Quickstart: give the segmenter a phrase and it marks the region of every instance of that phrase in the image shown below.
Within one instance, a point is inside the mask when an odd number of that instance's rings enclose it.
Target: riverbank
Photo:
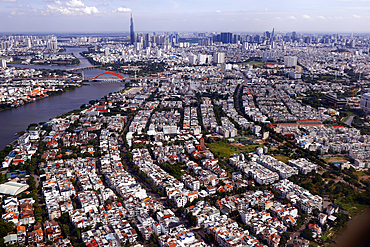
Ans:
[[[81,87],[83,85],[78,85],[80,86],[70,86],[67,88],[65,88],[61,91],[51,91],[45,96],[41,97],[31,98],[34,100],[27,101],[22,104],[14,106],[9,106],[3,107],[3,105],[10,105],[8,104],[1,104],[0,107],[0,112],[13,109],[16,108],[29,104],[33,103],[40,100],[55,96],[62,94],[69,91],[74,90],[77,88]]]
[[[10,143],[15,140],[14,132],[16,133],[26,129],[30,123],[37,123],[49,121],[50,119],[76,109],[79,109],[81,105],[86,104],[91,100],[100,99],[111,92],[115,92],[123,89],[125,87],[118,83],[93,83],[89,86],[82,86],[66,92],[39,100],[36,101],[31,104],[27,104],[20,107],[12,108],[8,110],[0,112],[0,150]]]
[[[57,94],[52,97],[47,97],[42,100],[38,100],[30,104],[26,104],[20,107],[12,108],[9,110],[0,111],[0,127],[2,130],[0,133],[0,150],[10,143],[15,140],[14,134],[23,130],[31,123],[47,122],[50,119],[75,109],[79,109],[81,105],[86,104],[91,100],[99,99],[107,94],[121,90],[124,88],[120,83],[100,83],[102,84],[91,83],[90,86],[82,86],[66,92]],[[66,53],[74,53],[72,54],[82,62],[77,66],[53,66],[31,65],[25,65],[21,64],[16,67],[24,68],[54,70],[63,70],[72,68],[87,67],[91,65],[87,59],[83,57],[80,53],[88,49],[75,47],[73,48],[67,48]],[[98,75],[108,71],[94,68],[84,71],[84,76],[93,78]]]
[[[30,63],[33,65],[41,65],[58,66],[77,66],[81,64],[80,60],[77,57],[76,59],[70,60],[60,60],[48,62],[40,63]]]

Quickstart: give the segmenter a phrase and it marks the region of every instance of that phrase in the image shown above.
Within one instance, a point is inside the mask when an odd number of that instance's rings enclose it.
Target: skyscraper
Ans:
[[[270,36],[271,41],[273,41],[274,35],[274,27],[272,31],[271,38]]]
[[[133,44],[135,43],[135,38],[134,27],[132,14],[131,13],[131,18],[130,33],[130,43]]]
[[[232,43],[232,33],[226,32],[228,33],[221,33],[221,42],[225,44],[230,43]]]

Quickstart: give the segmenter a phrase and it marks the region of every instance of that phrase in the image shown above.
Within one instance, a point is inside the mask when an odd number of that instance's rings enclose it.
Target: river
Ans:
[[[361,214],[356,216],[348,222],[343,232],[336,241],[335,247],[366,247],[370,246],[370,210],[367,210]]]
[[[58,53],[61,54],[68,54],[73,53],[74,56],[80,60],[80,64],[79,64],[75,66],[67,66],[47,65],[36,65],[32,64],[28,65],[22,64],[13,64],[15,65],[9,64],[9,66],[11,66],[23,68],[46,69],[52,69],[50,70],[58,69],[62,70],[67,69],[84,67],[91,66],[91,64],[87,59],[83,57],[83,56],[79,54],[84,51],[87,51],[87,48],[81,47],[76,47],[72,48],[66,48],[65,52]],[[93,77],[107,71],[103,70],[94,68],[95,69],[84,70],[85,77]],[[110,77],[110,75],[106,75],[103,77]],[[113,75],[112,78],[114,77]]]
[[[50,97],[16,108],[0,112],[0,150],[16,139],[15,133],[25,130],[30,123],[38,123],[47,121],[50,119],[75,109],[79,109],[82,104],[86,104],[91,100],[99,99],[105,95],[123,89],[123,85],[116,83],[93,83],[90,85],[86,85],[71,91],[66,92],[55,96]],[[84,67],[92,65],[78,53],[88,50],[85,48],[67,48],[66,53],[72,53],[80,59],[80,64],[72,67],[60,66],[30,65],[13,65],[17,67],[41,69],[39,68],[54,69],[60,69]],[[85,70],[85,76],[92,77],[106,71],[98,69]]]

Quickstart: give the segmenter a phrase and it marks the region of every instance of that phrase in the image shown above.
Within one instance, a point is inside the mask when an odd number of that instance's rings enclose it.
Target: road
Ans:
[[[244,82],[240,84],[240,85],[237,92],[236,93],[236,105],[235,105],[237,112],[243,116],[244,114],[241,113],[244,111],[241,111],[240,102],[239,97],[240,99],[240,93],[241,95],[244,84],[246,81],[247,80],[245,76],[244,77]]]
[[[288,240],[287,245],[291,244],[292,246],[293,244],[293,242],[295,238],[300,236],[301,232],[306,228],[306,224],[309,222],[309,218],[306,218],[305,221],[305,223],[296,231],[292,233],[291,233],[290,237],[291,237],[289,241]]]

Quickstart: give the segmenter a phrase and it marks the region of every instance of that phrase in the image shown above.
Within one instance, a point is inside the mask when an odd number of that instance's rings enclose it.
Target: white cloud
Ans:
[[[9,14],[13,16],[18,15],[23,15],[26,13],[17,11],[13,11]]]
[[[278,20],[282,20],[282,18],[280,17],[275,17],[274,19]]]
[[[294,20],[296,20],[296,17],[292,16],[288,16],[290,17],[287,17],[287,19]]]
[[[306,20],[311,19],[313,19],[308,15],[303,15],[302,18],[304,19],[308,19]]]
[[[86,14],[90,14],[88,15],[93,14],[98,14],[99,12],[97,8],[95,6],[89,7],[86,6],[83,10],[83,12]]]
[[[326,20],[327,19],[323,16],[317,16],[316,19],[322,20]]]
[[[81,8],[85,7],[85,5],[82,1],[78,0],[72,0],[68,2],[66,2],[66,6],[68,7],[75,8]]]
[[[129,8],[118,7],[116,10],[118,12],[131,12],[133,11]]]
[[[0,2],[16,2],[16,0],[0,0]]]
[[[216,13],[221,13],[221,11],[219,10],[217,10]]]
[[[358,15],[354,14],[353,17],[357,19],[358,19],[362,18]]]
[[[98,14],[99,10],[94,6],[87,6],[80,0],[71,0],[67,2],[64,4],[59,0],[54,0],[55,4],[47,5],[45,14],[59,14],[57,13],[64,15],[85,15]]]

